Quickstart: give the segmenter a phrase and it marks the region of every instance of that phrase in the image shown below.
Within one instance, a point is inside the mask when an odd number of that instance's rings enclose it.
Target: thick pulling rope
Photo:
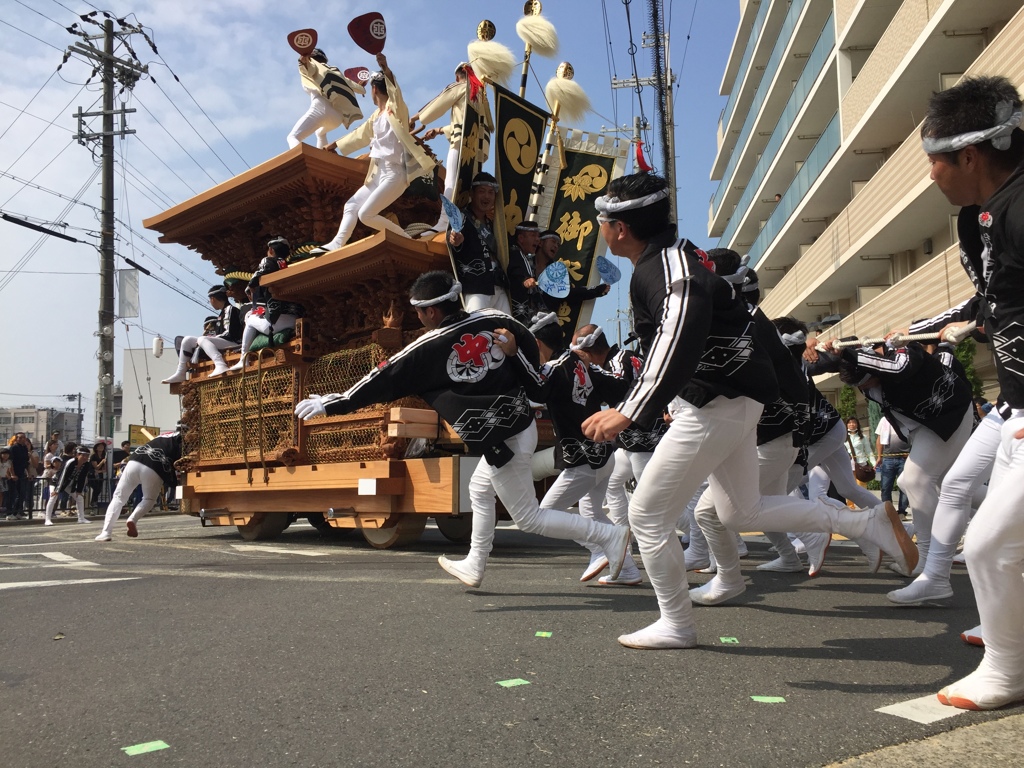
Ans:
[[[977,328],[974,323],[959,329],[951,329],[943,335],[934,332],[928,333],[901,335],[897,335],[887,338],[854,339],[847,341],[837,341],[832,343],[832,349],[842,349],[863,346],[876,346],[885,342],[899,344],[912,341],[922,341],[945,342],[957,344]],[[819,344],[815,347],[819,351],[826,351],[825,347]]]

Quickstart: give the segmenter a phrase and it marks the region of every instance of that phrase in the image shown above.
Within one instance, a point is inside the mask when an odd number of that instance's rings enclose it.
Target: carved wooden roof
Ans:
[[[164,212],[145,220],[143,226],[161,233],[159,240],[165,243],[177,243],[196,251],[222,274],[233,269],[253,271],[266,252],[266,242],[275,235],[287,238],[293,247],[306,242],[326,243],[336,233],[345,202],[363,184],[368,168],[368,160],[347,158],[305,144],[301,144]],[[439,215],[440,203],[407,193],[384,212],[395,214],[402,227],[414,222],[434,223]],[[371,234],[371,230],[360,224],[353,233],[352,242]]]

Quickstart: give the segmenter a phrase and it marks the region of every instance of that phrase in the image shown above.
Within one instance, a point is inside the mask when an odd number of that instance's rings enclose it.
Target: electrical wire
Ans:
[[[6,177],[23,184],[26,187],[32,188],[75,203],[78,205],[89,208],[98,213],[100,212],[100,208],[91,204],[81,201],[77,201],[73,198],[62,193],[34,183],[3,171],[0,171],[0,177]]]
[[[0,18],[0,23],[12,28],[33,39],[44,44],[45,45],[63,53],[63,49],[59,48],[44,40]]]
[[[133,139],[137,141],[146,149],[176,178],[194,195],[198,194],[196,190],[187,182],[159,155],[151,148],[146,143],[138,134],[132,134]]]
[[[139,104],[151,118],[193,162],[214,184],[219,183],[178,140],[160,121],[136,95],[135,102]]]
[[[14,269],[9,272],[4,278],[0,279],[0,294],[7,287],[38,251],[49,236],[43,234],[29,249],[23,257],[15,264]],[[76,197],[81,197],[98,176],[101,170],[98,166],[79,190]],[[62,221],[72,209],[74,202],[70,202],[65,208],[58,217]]]

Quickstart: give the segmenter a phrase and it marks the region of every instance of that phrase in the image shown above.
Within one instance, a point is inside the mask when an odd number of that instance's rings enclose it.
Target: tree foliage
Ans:
[[[974,358],[976,351],[976,343],[972,338],[968,337],[959,343],[956,347],[954,353],[956,357],[963,367],[972,390],[972,395],[975,397],[981,396],[983,391],[983,384],[974,367]]]
[[[845,421],[851,418],[857,418],[857,396],[855,388],[849,385],[844,385],[839,393],[838,400],[837,409],[841,417]]]

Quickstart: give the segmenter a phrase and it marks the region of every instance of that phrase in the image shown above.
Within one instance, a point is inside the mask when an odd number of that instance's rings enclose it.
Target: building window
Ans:
[[[14,424],[34,424],[35,420],[35,416],[14,416]]]

